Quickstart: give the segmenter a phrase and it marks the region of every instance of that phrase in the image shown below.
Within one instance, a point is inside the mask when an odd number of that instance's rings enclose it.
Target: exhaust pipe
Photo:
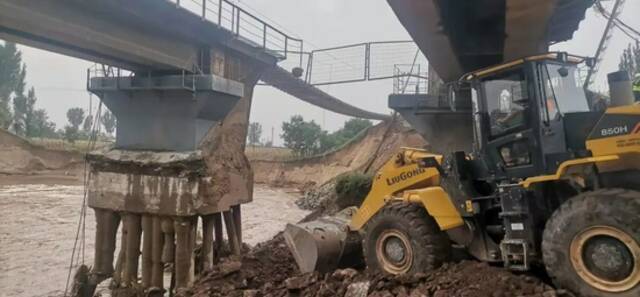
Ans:
[[[357,267],[362,265],[363,261],[361,243],[361,238],[358,232],[349,231],[349,223],[357,208],[353,207],[344,210],[334,216],[321,218],[311,222],[296,224],[288,224],[283,234],[285,241],[295,260],[301,272],[306,273],[317,271],[324,273],[332,271],[339,268],[348,267]]]
[[[620,106],[632,105],[635,100],[634,95],[632,91],[632,82],[629,75],[627,71],[621,70],[623,71],[612,72],[607,75],[610,92],[611,101],[610,105],[611,107]]]

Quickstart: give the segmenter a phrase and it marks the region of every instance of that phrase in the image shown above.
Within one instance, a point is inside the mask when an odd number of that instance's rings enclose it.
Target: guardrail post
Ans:
[[[240,36],[240,9],[236,7],[236,35]]]
[[[266,49],[267,43],[267,27],[266,23],[263,23],[263,49],[267,50]],[[285,55],[286,57],[286,53],[285,51]],[[285,40],[286,42],[286,37]]]
[[[311,84],[311,79],[313,64],[313,50],[309,55],[307,66],[306,77],[305,79],[306,83]]]
[[[285,36],[284,50],[284,54],[285,60],[288,56],[288,38],[289,40],[288,36]]]
[[[364,80],[368,80],[370,77],[370,45],[368,42],[365,46],[365,63],[364,76]]]
[[[300,41],[300,55],[299,59],[300,61],[299,65],[300,63],[300,68],[302,68],[303,61],[304,45],[303,41],[301,39]]]
[[[223,8],[222,10],[223,0],[219,0],[218,15],[218,25],[222,27],[222,16]]]
[[[208,0],[202,0],[202,18],[205,19],[206,19],[206,4]]]

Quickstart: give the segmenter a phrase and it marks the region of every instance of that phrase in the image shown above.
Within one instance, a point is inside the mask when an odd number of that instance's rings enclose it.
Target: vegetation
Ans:
[[[289,122],[284,122],[282,126],[283,133],[281,136],[283,139],[286,147],[291,149],[297,156],[308,156],[323,153],[331,150],[344,144],[362,131],[372,126],[372,124],[369,120],[357,119],[352,119],[346,122],[342,128],[332,133],[322,130],[320,126],[314,121],[306,122],[301,115],[296,115],[291,118]]]
[[[112,135],[115,130],[116,126],[116,119],[114,115],[109,111],[105,110],[100,120],[101,120],[103,126],[104,126],[106,134],[108,135]]]
[[[261,123],[253,122],[249,124],[248,131],[248,143],[253,146],[256,146],[261,144],[260,140],[262,135],[262,127]]]
[[[373,176],[360,173],[350,173],[338,177],[336,181],[335,190],[337,197],[336,203],[339,207],[341,209],[351,206],[358,206],[363,202],[370,190],[372,185]]]
[[[28,67],[22,62],[22,54],[13,43],[5,42],[4,44],[0,43],[0,128],[7,129],[20,136],[32,139],[64,139],[72,142],[81,139],[88,139],[92,127],[93,117],[89,115],[85,117],[85,111],[80,108],[73,108],[68,111],[67,115],[70,125],[66,126],[64,130],[56,129],[56,125],[50,120],[46,110],[36,108],[37,98],[35,88],[31,87],[27,90],[26,76]],[[115,129],[116,119],[108,110],[101,116],[101,122],[105,128],[107,135],[100,135],[103,139],[111,136]],[[82,130],[79,129],[82,124]]]
[[[320,151],[320,139],[323,133],[321,127],[313,121],[308,122],[304,121],[303,117],[299,115],[291,116],[290,122],[284,122],[282,125],[283,134],[280,136],[283,138],[285,147],[292,149],[294,153],[300,156],[307,156],[315,154]]]
[[[67,118],[70,125],[65,126],[64,134],[64,138],[68,141],[72,143],[80,138],[79,127],[83,123],[84,115],[84,110],[81,108],[72,108],[67,111]]]
[[[10,103],[18,85],[24,78],[23,67],[21,60],[21,54],[17,49],[15,44],[11,43],[5,43],[4,45],[0,45],[0,127],[5,129],[9,128],[13,120],[12,114],[10,108]]]
[[[623,52],[622,57],[621,55],[619,66],[620,70],[624,70],[628,71],[632,79],[635,75],[640,73],[640,41],[636,41],[636,44],[629,44],[627,48]]]

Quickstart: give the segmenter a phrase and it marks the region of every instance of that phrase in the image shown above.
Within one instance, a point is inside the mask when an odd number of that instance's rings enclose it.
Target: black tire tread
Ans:
[[[568,289],[584,297],[635,297],[640,296],[640,284],[627,292],[613,293],[603,292],[592,287],[585,283],[574,270],[569,258],[568,251],[572,238],[576,235],[576,231],[593,225],[611,225],[621,229],[640,241],[640,196],[640,192],[617,188],[607,188],[583,193],[568,200],[556,210],[552,216],[547,222],[543,235],[542,244],[543,259],[547,272],[555,284],[559,287]]]
[[[417,245],[414,248],[414,264],[408,273],[416,273],[431,270],[439,267],[450,258],[451,248],[450,242],[447,235],[441,230],[433,218],[427,212],[423,206],[415,203],[393,202],[386,206],[368,222],[365,228],[365,235],[363,241],[363,249],[368,268],[372,270],[380,271],[375,256],[375,243],[376,239],[371,237],[375,228],[381,224],[390,220],[394,220],[402,222],[409,226],[410,240]]]

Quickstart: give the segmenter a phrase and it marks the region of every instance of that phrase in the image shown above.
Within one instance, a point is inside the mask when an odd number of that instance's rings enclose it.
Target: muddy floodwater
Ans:
[[[76,231],[84,189],[80,186],[40,185],[17,185],[13,186],[0,186],[0,297],[20,297],[63,296],[72,250],[76,236]],[[296,195],[281,189],[273,189],[257,185],[254,191],[254,202],[243,206],[243,231],[244,241],[251,245],[267,240],[283,229],[286,223],[300,221],[308,212],[299,209],[294,203]],[[86,219],[84,254],[80,249],[79,260],[91,265],[93,258],[95,225],[93,211],[89,209]]]

